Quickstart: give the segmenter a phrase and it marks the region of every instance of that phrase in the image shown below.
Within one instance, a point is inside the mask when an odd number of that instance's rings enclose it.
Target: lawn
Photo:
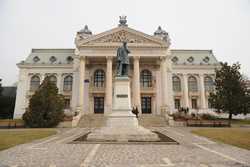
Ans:
[[[250,150],[250,129],[246,128],[204,128],[206,129],[201,129],[193,130],[192,133],[209,138],[215,141],[217,141],[232,145]]]
[[[233,119],[231,123],[233,124],[242,125],[250,125],[250,120],[249,119],[245,120],[247,119]]]
[[[34,140],[39,139],[50,136],[51,135],[56,134],[56,130],[54,129],[16,129],[14,130],[0,130],[0,150],[6,149],[12,147],[16,145],[25,143],[30,142]]]

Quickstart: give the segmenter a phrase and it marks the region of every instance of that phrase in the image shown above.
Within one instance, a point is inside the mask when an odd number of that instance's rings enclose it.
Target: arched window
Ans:
[[[144,87],[152,87],[152,75],[150,71],[148,70],[143,70],[142,72],[141,70],[140,78],[141,86]]]
[[[40,80],[39,76],[35,75],[31,77],[30,84],[30,90],[33,91],[37,90],[39,88],[40,84]]]
[[[173,91],[178,92],[182,91],[181,90],[181,81],[179,77],[178,76],[174,76],[172,77],[173,87]]]
[[[190,76],[188,80],[188,87],[189,91],[193,92],[197,92],[198,90],[198,86],[196,78],[194,76]]]
[[[71,91],[72,90],[73,78],[73,77],[69,75],[65,77],[64,80],[63,90],[66,91]]]
[[[205,90],[208,91],[213,91],[214,87],[214,83],[212,78],[208,76],[206,78],[205,76],[204,82],[205,86]]]
[[[57,80],[56,76],[52,75],[49,77],[49,81],[55,84],[56,85],[57,84]]]
[[[95,71],[94,76],[94,86],[97,87],[104,87],[105,76],[105,72],[102,70],[99,69]]]

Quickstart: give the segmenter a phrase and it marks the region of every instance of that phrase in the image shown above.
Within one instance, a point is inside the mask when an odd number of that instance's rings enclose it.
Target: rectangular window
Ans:
[[[175,104],[175,109],[179,109],[180,107],[180,99],[176,99],[174,100]]]
[[[197,105],[197,99],[193,99],[191,100],[192,104],[192,108],[194,109],[197,109],[198,108]]]
[[[141,97],[141,103],[142,113],[145,114],[150,114],[152,112],[151,109],[151,97],[149,96],[144,96],[146,97]]]
[[[94,97],[94,113],[99,114],[100,112],[100,114],[104,113],[104,97]]]
[[[69,109],[70,107],[70,99],[66,99],[64,100],[65,104],[65,109]]]

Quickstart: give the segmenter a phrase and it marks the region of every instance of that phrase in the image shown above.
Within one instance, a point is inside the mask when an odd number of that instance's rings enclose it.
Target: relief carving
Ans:
[[[90,42],[104,43],[107,42],[116,42],[121,43],[119,42],[124,42],[124,41],[128,43],[151,43],[153,42],[145,38],[138,36],[136,36],[136,35],[123,30],[123,31],[116,32],[95,40]]]

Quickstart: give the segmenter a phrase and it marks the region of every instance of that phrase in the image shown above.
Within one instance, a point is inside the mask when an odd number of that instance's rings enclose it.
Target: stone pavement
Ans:
[[[186,128],[158,127],[151,130],[156,130],[161,132],[178,141],[181,145],[166,145],[144,144],[66,144],[69,142],[87,132],[89,130],[84,128],[64,129],[58,134],[41,140],[33,141],[35,142],[20,145],[0,152],[0,167],[8,166],[9,167],[169,167],[173,166],[178,167],[250,167],[250,151],[242,149],[236,147],[214,142],[202,137],[199,137],[190,133],[190,128]]]

